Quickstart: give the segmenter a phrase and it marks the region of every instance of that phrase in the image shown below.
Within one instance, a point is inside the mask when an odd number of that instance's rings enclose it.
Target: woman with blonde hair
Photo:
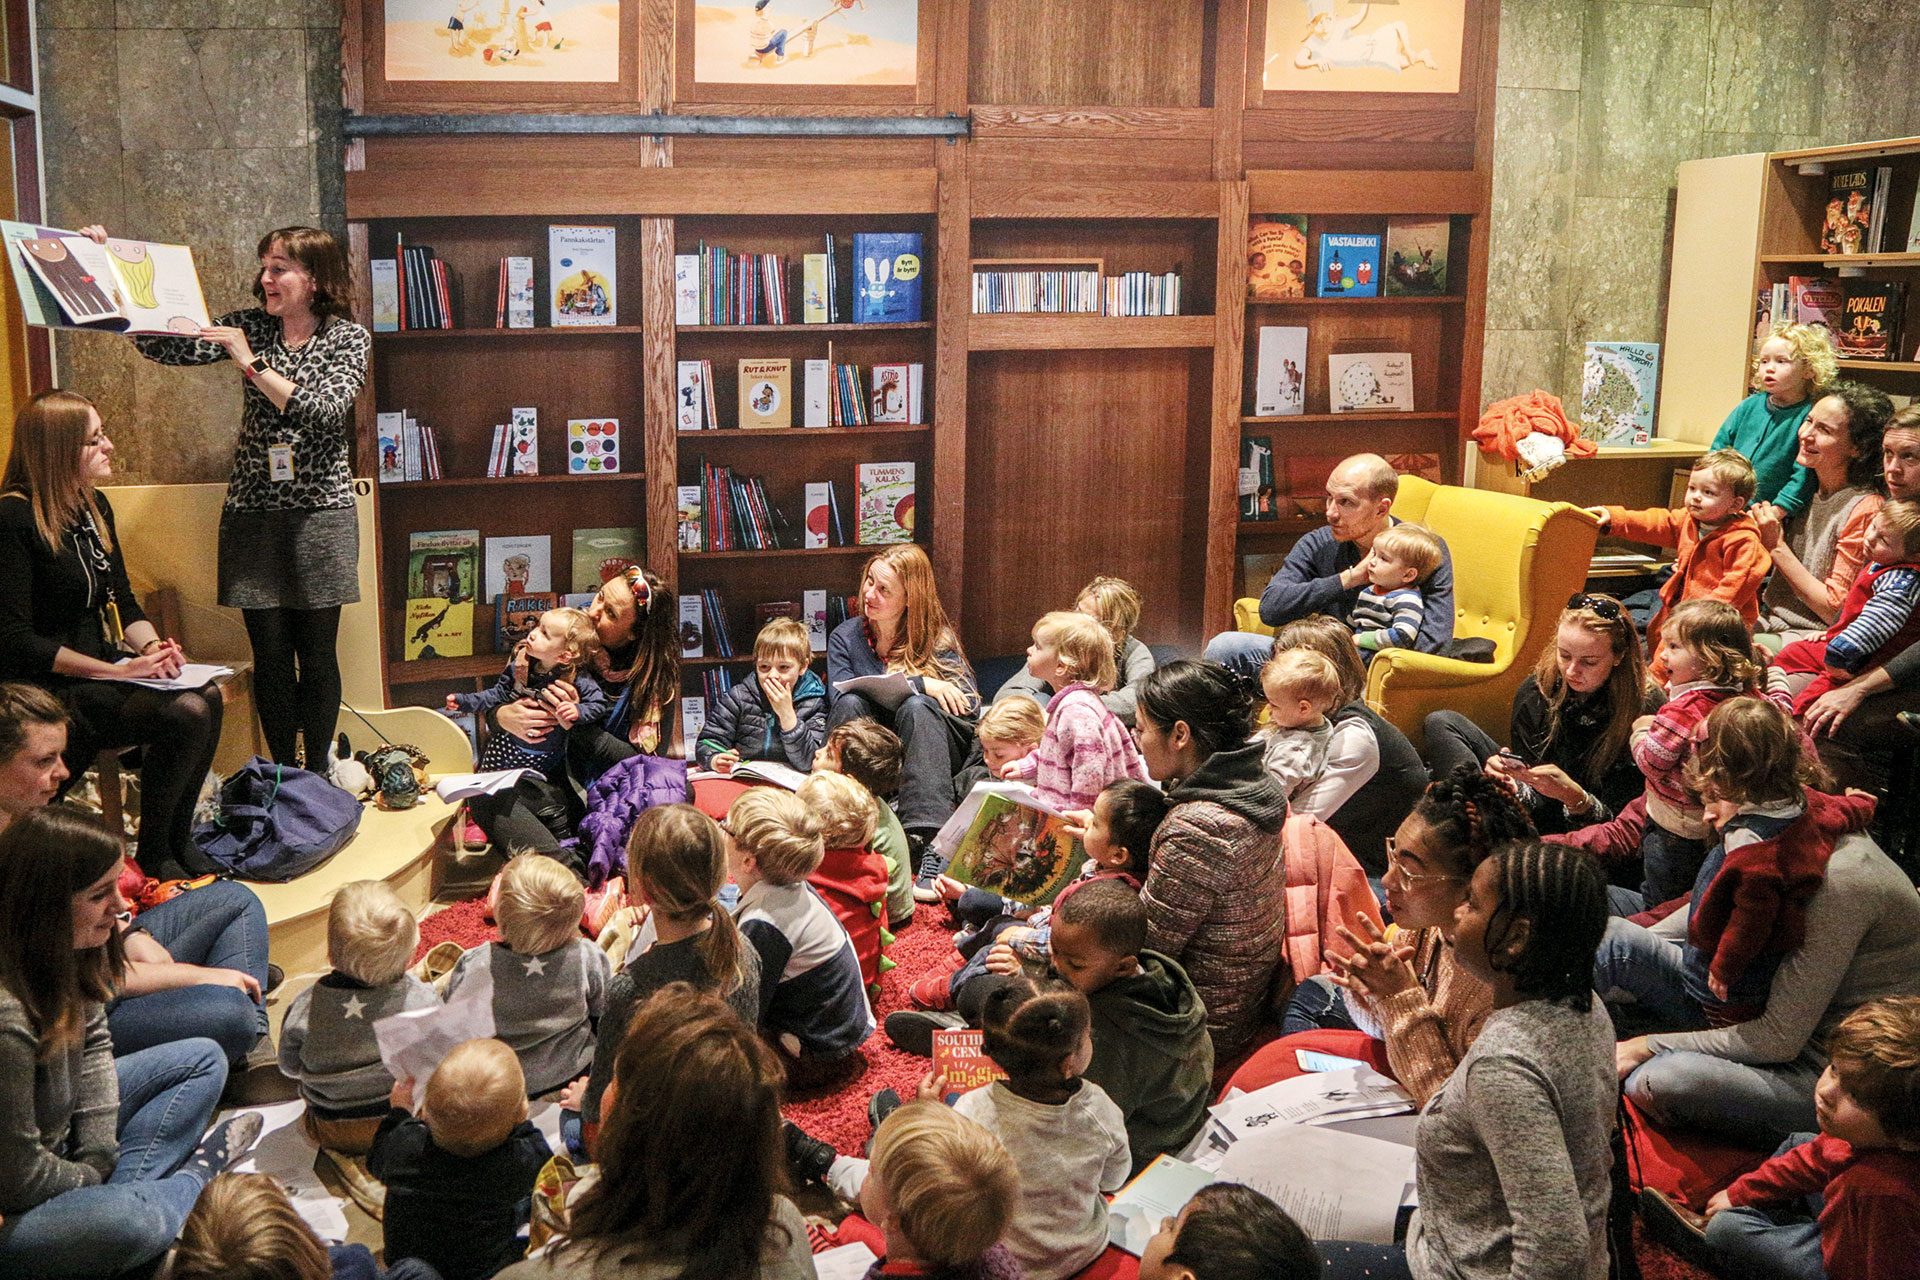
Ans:
[[[855,719],[872,718],[893,729],[902,741],[903,765],[896,811],[907,832],[917,871],[922,849],[955,808],[953,781],[972,748],[980,700],[966,655],[941,603],[926,552],[915,543],[885,547],[868,560],[862,574],[861,613],[837,627],[827,641],[829,729]],[[891,710],[865,694],[839,691],[843,680],[899,673],[907,678],[911,694]]]
[[[190,841],[193,806],[219,741],[223,698],[216,687],[164,692],[133,682],[177,676],[185,658],[176,642],[162,637],[141,610],[128,578],[110,502],[96,487],[111,480],[114,448],[92,403],[72,392],[52,389],[31,399],[16,418],[12,448],[0,490],[0,558],[9,568],[0,578],[0,678],[37,684],[58,698],[71,718],[63,757],[67,774],[58,795],[89,769],[100,750],[143,746],[140,780],[142,818],[136,856],[143,872],[165,880],[213,870]]]

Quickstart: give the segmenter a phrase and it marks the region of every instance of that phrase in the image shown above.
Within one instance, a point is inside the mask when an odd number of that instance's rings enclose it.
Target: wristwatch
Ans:
[[[256,354],[252,359],[242,367],[248,377],[255,377],[267,371],[269,367],[264,358]]]

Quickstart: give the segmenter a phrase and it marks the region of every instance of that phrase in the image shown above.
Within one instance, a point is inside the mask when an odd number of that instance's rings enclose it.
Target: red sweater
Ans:
[[[1738,1207],[1788,1200],[1810,1193],[1824,1193],[1825,1201],[1819,1219],[1824,1270],[1829,1280],[1879,1280],[1911,1273],[1916,1259],[1920,1259],[1920,1155],[1889,1147],[1856,1152],[1847,1142],[1824,1134],[1768,1161],[1727,1188],[1730,1202]]]
[[[854,849],[827,849],[820,865],[808,878],[808,883],[815,889],[847,931],[853,943],[864,983],[873,986],[883,969],[891,967],[891,961],[883,964],[881,950],[891,939],[885,932],[885,903],[888,881],[885,863],[881,855],[864,846]]]

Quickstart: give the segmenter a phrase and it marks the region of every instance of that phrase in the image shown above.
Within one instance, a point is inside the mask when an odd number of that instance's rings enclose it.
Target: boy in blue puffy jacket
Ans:
[[[755,674],[732,687],[709,710],[695,750],[699,766],[725,774],[746,760],[768,760],[806,773],[825,737],[827,706],[824,684],[807,668],[812,653],[805,626],[790,618],[774,618],[761,629],[754,644]]]

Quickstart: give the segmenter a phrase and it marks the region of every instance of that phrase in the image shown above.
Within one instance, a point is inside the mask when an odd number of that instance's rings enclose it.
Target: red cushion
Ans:
[[[1362,1060],[1389,1077],[1393,1075],[1382,1041],[1357,1031],[1339,1030],[1317,1030],[1286,1035],[1262,1047],[1233,1074],[1226,1087],[1249,1092],[1269,1084],[1307,1074],[1299,1066],[1294,1052],[1301,1049]]]
[[[692,803],[703,812],[717,821],[723,821],[733,801],[746,792],[752,784],[721,778],[694,779],[690,785]]]

